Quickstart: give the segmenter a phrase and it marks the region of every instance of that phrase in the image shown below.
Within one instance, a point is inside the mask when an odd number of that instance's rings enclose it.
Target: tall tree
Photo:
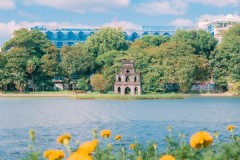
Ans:
[[[109,28],[104,28],[90,37],[88,38],[85,44],[85,48],[86,52],[94,56],[94,57],[98,57],[97,56],[112,50],[116,50],[120,51],[123,50],[127,50],[128,46],[125,40],[125,37],[121,29]]]
[[[3,49],[5,51],[7,51],[12,48],[16,47],[20,48],[24,48],[30,55],[40,58],[45,54],[47,49],[51,46],[53,46],[53,44],[47,39],[46,35],[40,32],[41,31],[33,30],[29,31],[29,30],[23,28],[23,29],[16,30],[13,35],[14,35],[14,37],[5,43],[4,42]]]
[[[213,51],[215,48],[218,42],[211,34],[203,30],[192,30],[188,31],[184,30],[178,30],[175,35],[171,38],[171,41],[178,42],[184,42],[191,46],[195,49],[194,54],[199,55],[201,55],[207,58],[209,58],[211,51]]]
[[[40,60],[41,64],[41,72],[48,76],[50,76],[52,78],[61,74],[60,60],[60,56],[56,47],[54,46],[50,46],[50,47],[46,49],[46,53],[44,54]]]
[[[170,39],[170,37],[166,36],[149,35],[148,35],[146,35],[142,37],[139,41],[145,42],[144,43],[148,46],[159,46],[164,43],[169,41]]]
[[[63,71],[64,74],[66,78],[67,83],[71,83],[72,79],[75,79],[80,76],[86,75],[90,75],[91,74],[95,64],[94,62],[94,58],[91,54],[87,53],[83,50],[83,46],[82,44],[78,44],[78,45],[70,47],[63,47],[61,50],[62,61],[61,64]],[[75,78],[74,77],[75,75]]]
[[[225,90],[230,83],[234,83],[238,84],[239,81],[240,83],[240,25],[236,25],[228,30],[223,36],[223,39],[214,52],[212,52],[210,62],[212,69],[212,73],[216,81],[216,84],[223,88],[221,90]]]
[[[37,85],[42,84],[47,82],[45,81],[50,82],[54,76],[58,74],[59,62],[58,51],[54,45],[47,39],[46,35],[39,31],[35,30],[30,31],[26,29],[21,29],[14,32],[14,37],[5,43],[4,44],[3,49],[6,61],[8,61],[4,67],[4,73],[5,77],[9,79],[4,81],[5,85],[12,85],[14,82],[14,77],[19,76],[21,80],[26,80],[26,85],[29,79],[33,80],[34,84]],[[41,87],[36,87],[39,88]]]

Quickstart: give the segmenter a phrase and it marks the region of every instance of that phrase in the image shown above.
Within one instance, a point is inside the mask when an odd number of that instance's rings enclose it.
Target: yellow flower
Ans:
[[[66,160],[93,160],[92,156],[88,154],[86,154],[82,152],[77,151],[73,153],[72,153],[68,159]]]
[[[71,135],[69,134],[64,134],[60,136],[59,136],[57,140],[57,143],[61,144],[68,145],[70,140],[71,140]]]
[[[213,140],[213,138],[209,133],[204,131],[199,131],[201,132],[198,132],[193,135],[192,136],[190,139],[190,146],[193,148],[198,148],[196,149],[203,147],[207,147],[212,144]]]
[[[136,145],[134,144],[130,144],[130,147],[132,150],[135,149]]]
[[[230,124],[227,128],[228,131],[232,132],[235,128],[235,126],[231,125]]]
[[[116,135],[115,138],[116,141],[121,141],[122,138],[121,135]]]
[[[53,150],[46,150],[43,155],[43,157],[48,158],[51,153],[55,151]]]
[[[165,155],[161,157],[160,160],[176,160],[176,158],[170,155]]]
[[[48,150],[44,152],[43,156],[49,160],[59,160],[63,159],[65,155],[64,152],[65,151],[59,150]]]
[[[81,145],[76,152],[72,153],[68,159],[69,160],[93,160],[92,156],[91,155],[92,152],[94,152],[99,142],[97,139],[94,139],[94,140],[86,142]]]
[[[81,145],[78,150],[79,151],[83,153],[90,154],[94,151],[95,151],[95,150],[97,146],[99,141],[96,139],[94,139],[94,140],[86,142]]]
[[[111,131],[109,130],[102,130],[100,134],[102,138],[109,138],[111,135]]]

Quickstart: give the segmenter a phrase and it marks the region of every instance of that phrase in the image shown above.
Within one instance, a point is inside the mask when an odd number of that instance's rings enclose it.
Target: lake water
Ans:
[[[114,136],[121,133],[125,145],[133,143],[135,139],[144,144],[151,140],[156,140],[161,146],[165,143],[163,140],[167,133],[166,127],[170,125],[174,126],[173,134],[177,136],[180,131],[188,135],[188,137],[195,132],[201,130],[206,130],[210,132],[217,131],[222,135],[227,135],[226,126],[232,124],[240,127],[240,98],[234,97],[191,97],[181,100],[134,100],[130,101],[120,100],[82,100],[67,98],[0,98],[0,160],[14,160],[22,157],[28,150],[29,141],[28,138],[28,130],[32,128],[36,130],[36,142],[39,149],[42,150],[53,148],[62,148],[56,144],[56,136],[66,133],[72,133],[73,141],[80,140],[81,142],[92,139],[92,129],[111,129]],[[239,127],[235,130],[239,135]]]

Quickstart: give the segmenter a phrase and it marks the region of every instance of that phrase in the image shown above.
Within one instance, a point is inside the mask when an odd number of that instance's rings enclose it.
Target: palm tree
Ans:
[[[23,92],[26,86],[27,86],[26,77],[25,79],[26,75],[22,72],[15,72],[13,73],[14,77],[14,81],[15,87],[18,91]]]
[[[27,61],[27,65],[26,68],[28,73],[31,74],[32,83],[33,87],[33,91],[35,91],[35,86],[33,76],[33,72],[35,71],[36,67],[36,62],[35,64],[34,60],[31,59]]]

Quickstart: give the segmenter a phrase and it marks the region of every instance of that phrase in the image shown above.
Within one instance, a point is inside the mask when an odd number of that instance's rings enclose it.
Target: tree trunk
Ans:
[[[35,92],[35,86],[33,78],[33,74],[31,73],[32,82],[33,86],[33,92]]]

